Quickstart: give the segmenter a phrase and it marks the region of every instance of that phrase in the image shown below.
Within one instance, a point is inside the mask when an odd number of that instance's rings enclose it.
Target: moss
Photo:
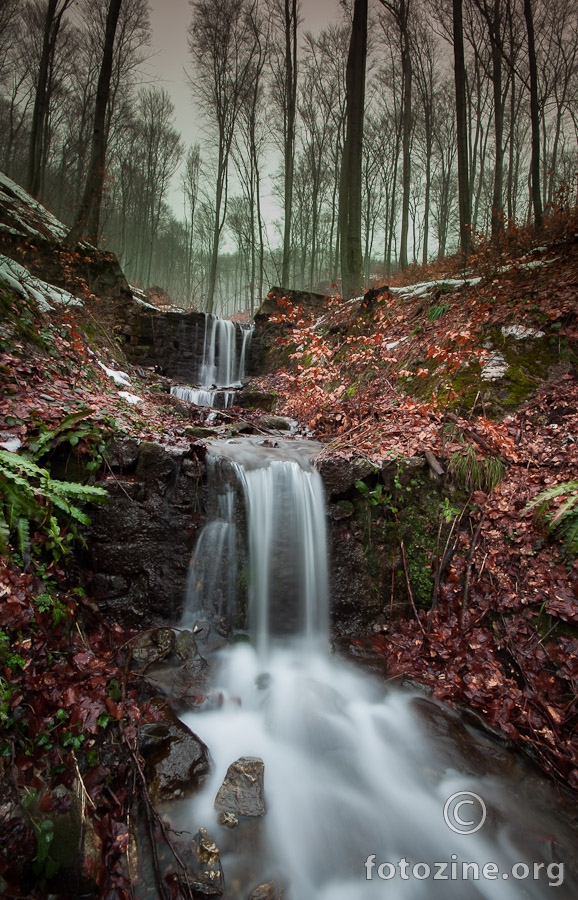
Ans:
[[[552,366],[562,361],[575,359],[575,355],[568,347],[566,342],[553,332],[543,337],[518,340],[512,337],[505,337],[498,328],[479,340],[484,346],[500,352],[508,365],[508,369],[502,377],[493,381],[482,380],[480,363],[474,360],[465,363],[453,373],[446,372],[432,360],[420,361],[420,368],[429,370],[427,375],[405,379],[400,382],[408,394],[429,400],[434,394],[440,405],[456,411],[470,412],[475,408],[483,410],[485,415],[496,417],[519,408],[547,377]],[[415,364],[409,360],[405,362],[408,368]]]
[[[390,473],[366,477],[362,489],[358,481],[358,494],[353,503],[355,519],[361,529],[367,572],[383,599],[382,604],[384,609],[388,608],[393,585],[393,596],[398,609],[400,597],[407,603],[407,586],[405,573],[399,553],[399,545],[403,541],[407,564],[407,571],[415,603],[420,607],[430,608],[433,586],[432,564],[436,556],[440,516],[442,516],[441,547],[451,526],[452,516],[443,516],[443,494],[448,494],[438,480],[432,480],[423,469],[417,467],[412,460],[398,460],[393,478]],[[465,501],[461,494],[452,497],[452,507],[460,506]],[[387,481],[388,492],[383,491],[383,477]],[[378,496],[383,497],[386,502],[375,502]],[[449,509],[447,496],[444,504]]]

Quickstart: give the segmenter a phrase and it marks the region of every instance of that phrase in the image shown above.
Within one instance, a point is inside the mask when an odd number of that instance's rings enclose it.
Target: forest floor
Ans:
[[[472,708],[530,754],[558,783],[578,791],[578,563],[563,541],[549,534],[524,507],[540,492],[576,476],[578,465],[578,382],[576,364],[578,297],[578,242],[573,238],[513,261],[482,254],[470,275],[481,280],[464,284],[460,271],[411,273],[416,281],[435,282],[435,287],[404,292],[392,283],[364,301],[335,302],[322,323],[306,319],[303,310],[281,299],[277,320],[286,331],[278,346],[285,365],[254,383],[279,394],[277,413],[297,419],[301,429],[326,443],[326,453],[377,460],[431,453],[449,480],[461,478],[469,493],[469,505],[454,517],[453,536],[437,564],[440,572],[435,608],[417,610],[356,639],[384,657],[392,680],[405,676],[430,686],[436,697]],[[0,451],[3,476],[19,477],[9,458],[22,449],[37,466],[29,543],[10,529],[0,572],[0,830],[0,893],[8,897],[44,896],[51,881],[51,838],[42,823],[69,801],[57,789],[71,787],[81,775],[99,851],[85,860],[86,877],[103,897],[130,897],[124,860],[129,840],[128,816],[138,726],[158,717],[127,670],[127,649],[135,635],[102,618],[82,589],[80,573],[67,549],[69,527],[57,515],[54,484],[40,470],[63,444],[96,473],[106,465],[106,444],[114,434],[123,433],[169,445],[189,445],[186,425],[205,422],[207,410],[190,410],[187,419],[167,398],[157,377],[126,364],[111,337],[90,337],[83,309],[57,308],[41,313],[33,301],[0,287]],[[498,352],[508,357],[513,375],[491,383],[481,374]],[[217,426],[258,416],[236,408],[216,415]],[[15,812],[14,798],[26,796],[35,813],[25,817]],[[525,338],[512,337],[507,328],[525,328]],[[6,517],[9,499],[5,491],[1,501]],[[33,519],[37,503],[45,514]]]

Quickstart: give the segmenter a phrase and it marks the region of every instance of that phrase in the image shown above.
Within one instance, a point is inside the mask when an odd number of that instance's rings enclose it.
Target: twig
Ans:
[[[419,616],[417,608],[415,604],[408,571],[406,554],[403,540],[400,540],[400,546],[408,594],[416,619],[425,640],[427,641],[427,635]]]
[[[463,629],[465,619],[465,615],[468,606],[470,583],[471,575],[476,548],[484,521],[485,517],[485,512],[481,517],[474,534],[468,555],[463,597],[460,615],[460,629]]]

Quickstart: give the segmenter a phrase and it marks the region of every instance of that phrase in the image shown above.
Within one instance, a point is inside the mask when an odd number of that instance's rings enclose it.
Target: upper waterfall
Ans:
[[[171,393],[182,399],[200,406],[218,406],[226,408],[233,403],[234,389],[242,387],[245,370],[252,334],[252,328],[205,313],[205,323],[202,361],[199,368],[197,377],[199,388],[176,386],[171,389]]]

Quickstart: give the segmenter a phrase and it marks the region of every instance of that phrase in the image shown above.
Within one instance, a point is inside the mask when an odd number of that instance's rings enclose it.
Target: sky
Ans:
[[[202,121],[197,118],[191,93],[186,81],[185,69],[190,69],[190,59],[188,54],[187,31],[191,18],[190,0],[150,0],[152,35],[151,58],[146,67],[153,83],[168,90],[175,107],[175,127],[180,131],[187,146],[200,140],[202,149]],[[303,30],[317,31],[330,22],[340,20],[339,0],[302,0]],[[169,199],[176,215],[182,217],[182,196],[178,188],[178,175]]]

